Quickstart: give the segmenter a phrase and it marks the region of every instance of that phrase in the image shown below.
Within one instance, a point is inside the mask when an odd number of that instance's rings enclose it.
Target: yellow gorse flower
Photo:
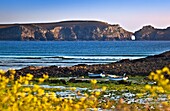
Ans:
[[[46,79],[50,78],[49,77],[47,74],[43,74],[43,78]]]
[[[102,91],[106,91],[107,87],[105,86],[103,86],[102,89]]]
[[[151,85],[147,85],[146,84],[145,89],[148,90],[153,93],[154,96],[156,93],[165,93],[166,91],[170,91],[169,81],[170,80],[166,78],[165,75],[170,75],[169,72],[169,68],[168,67],[164,67],[164,68],[160,70],[156,70],[155,74],[154,72],[151,72],[149,76],[147,77],[150,79],[156,81],[156,84],[157,82],[158,86],[152,86],[151,88]]]
[[[5,73],[6,72],[0,69],[0,75],[4,75]]]
[[[27,80],[32,80],[33,79],[33,75],[31,74],[27,74],[26,77]]]
[[[10,74],[15,75],[16,73],[16,71],[14,70],[9,70]]]
[[[170,75],[170,71],[168,67],[165,67],[161,70],[164,72],[165,72]]]
[[[92,79],[91,82],[92,84],[96,84],[97,82],[97,80],[96,79]]]
[[[45,79],[43,78],[39,78],[38,81],[39,79],[39,83],[43,83]]]
[[[101,93],[98,91],[96,91],[95,94],[95,96],[99,96]]]
[[[146,85],[145,88],[146,90],[150,90],[151,88],[151,86],[150,85]]]

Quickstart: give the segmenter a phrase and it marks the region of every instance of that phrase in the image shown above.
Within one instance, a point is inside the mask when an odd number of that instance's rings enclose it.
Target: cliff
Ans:
[[[170,27],[169,27],[165,29],[157,29],[149,25],[150,26],[145,26],[141,29],[135,32],[134,34],[136,38],[136,40],[170,40]]]
[[[49,23],[45,23],[25,24],[8,24],[0,25],[0,40],[15,40],[19,41],[20,40],[27,41],[31,40],[38,41],[72,41],[76,40],[81,41],[82,40],[90,41],[94,40],[103,41],[124,40],[130,40],[133,35],[135,36],[136,40],[170,40],[170,27],[169,27],[165,29],[157,29],[149,25],[150,26],[145,26],[141,29],[137,31],[134,33],[127,31],[118,25],[119,24],[112,25],[105,22],[95,21],[62,21],[64,22]]]
[[[65,40],[69,41],[76,40],[100,40],[104,41],[113,40],[131,40],[132,32],[128,32],[118,25],[111,25],[107,23],[103,22],[95,21],[63,21],[65,22],[49,23],[27,24],[15,24],[9,25],[11,24],[5,25],[0,25],[0,40],[42,40],[40,41],[47,40],[53,40],[60,41]]]

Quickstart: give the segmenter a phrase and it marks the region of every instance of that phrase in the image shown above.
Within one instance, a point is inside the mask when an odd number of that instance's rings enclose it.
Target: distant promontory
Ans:
[[[101,41],[105,41],[126,40],[133,40],[131,39],[134,35],[136,39],[137,40],[170,40],[170,26],[166,29],[155,29],[154,27],[150,26],[145,26],[141,29],[133,33],[126,30],[121,27],[120,25],[116,24],[112,25],[105,22],[97,21],[62,21],[64,22],[48,23],[41,23],[21,24],[1,24],[0,27],[0,40],[15,41],[94,41],[92,40]]]

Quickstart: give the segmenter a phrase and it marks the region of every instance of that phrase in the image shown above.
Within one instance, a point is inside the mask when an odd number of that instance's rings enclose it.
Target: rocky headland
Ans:
[[[128,75],[133,75],[131,76],[140,75],[147,76],[151,72],[156,70],[161,69],[166,66],[170,68],[170,51],[168,51],[161,54],[152,56],[149,56],[145,58],[140,59],[132,60],[127,59],[123,60],[113,63],[107,64],[89,65],[82,64],[70,67],[61,67],[55,66],[43,67],[39,67],[31,66],[18,70],[17,71],[17,75],[25,75],[28,73],[34,74],[35,77],[42,77],[42,75],[46,73],[47,74],[51,77],[75,77],[87,76],[88,74],[88,72],[99,73],[104,72],[107,74],[122,75],[125,73]]]
[[[146,26],[145,26],[141,29],[135,32],[134,34],[136,38],[136,40],[170,40],[170,27],[169,27],[165,29],[157,29],[150,25]]]
[[[111,25],[107,23],[98,21],[63,21],[65,22],[49,23],[27,24],[20,24],[4,25],[0,25],[0,40],[12,40],[21,41],[19,40],[28,41],[32,40],[37,41],[67,41],[80,40],[78,41],[84,40],[89,41],[96,40],[100,41],[119,40],[131,40],[131,37],[133,33],[125,30],[123,28],[116,24],[117,25]]]
[[[157,29],[151,26],[145,26],[141,29],[133,33],[126,30],[121,27],[120,25],[116,24],[112,25],[105,22],[97,21],[83,21],[79,20],[81,21],[67,21],[52,23],[41,23],[21,24],[1,24],[0,27],[0,40],[15,41],[94,41],[92,40],[101,41],[105,41],[126,40],[131,40],[132,36],[135,36],[136,40],[170,40],[170,27],[169,27],[165,29]]]

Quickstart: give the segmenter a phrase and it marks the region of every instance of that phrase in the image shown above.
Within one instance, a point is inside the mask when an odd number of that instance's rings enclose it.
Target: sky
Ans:
[[[170,26],[170,0],[0,0],[0,24],[23,23],[31,23],[52,22],[56,22],[68,20],[94,20],[107,22],[110,24],[118,24],[127,30],[131,31],[135,31],[140,29],[141,28],[146,25],[151,25],[157,28],[165,28],[169,26]]]

